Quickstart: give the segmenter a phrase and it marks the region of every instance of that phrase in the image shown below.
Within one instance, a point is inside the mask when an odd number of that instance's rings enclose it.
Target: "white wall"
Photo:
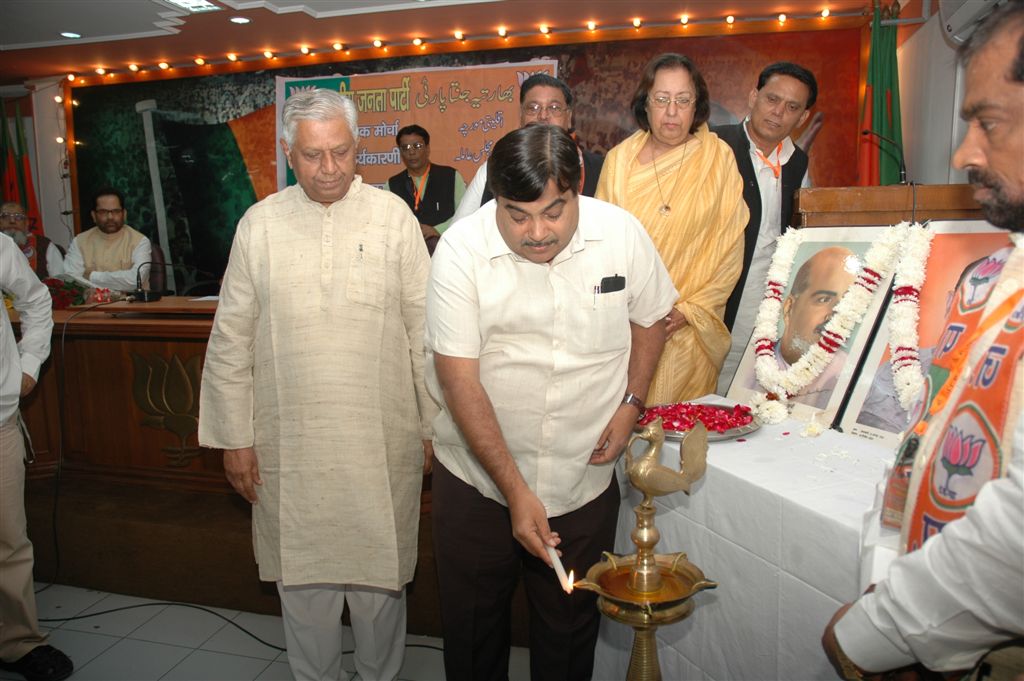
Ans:
[[[909,180],[925,184],[966,183],[966,174],[950,169],[951,156],[962,139],[965,128],[958,115],[961,98],[962,70],[957,67],[955,50],[944,38],[937,12],[898,49],[898,56],[903,136]]]
[[[36,170],[38,180],[36,187],[44,230],[47,237],[63,246],[67,247],[73,237],[74,216],[63,212],[74,210],[72,203],[65,145],[55,142],[57,136],[67,137],[64,121],[63,105],[55,103],[54,96],[62,94],[63,78],[58,77],[52,79],[33,81],[28,84],[32,91]]]

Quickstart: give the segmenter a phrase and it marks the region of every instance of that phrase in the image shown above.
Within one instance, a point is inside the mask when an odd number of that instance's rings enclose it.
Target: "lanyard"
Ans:
[[[923,435],[928,423],[937,412],[941,411],[948,401],[960,375],[966,366],[969,353],[974,342],[994,325],[1007,317],[1024,295],[1024,288],[1012,294],[985,318],[967,340],[961,348],[954,352],[948,376],[941,386],[930,404],[927,416],[921,419],[915,427],[914,432],[919,436]]]
[[[418,185],[415,178],[410,173],[410,179],[412,180],[414,191],[414,205],[413,210],[417,212],[425,191],[426,186],[429,179],[430,164],[428,163],[426,170],[421,177]]]
[[[758,149],[755,150],[758,156],[772,171],[775,179],[778,179],[780,175],[782,165],[779,159],[783,145],[781,141],[777,147],[775,152],[777,160],[774,164]]]

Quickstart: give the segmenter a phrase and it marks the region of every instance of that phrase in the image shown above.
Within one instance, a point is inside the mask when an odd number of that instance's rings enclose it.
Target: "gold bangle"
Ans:
[[[865,678],[861,669],[850,659],[836,641],[836,656],[840,666],[842,677],[848,681],[859,681]]]

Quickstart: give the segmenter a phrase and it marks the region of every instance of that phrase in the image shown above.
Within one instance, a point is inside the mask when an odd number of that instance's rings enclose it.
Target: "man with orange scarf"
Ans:
[[[899,528],[899,557],[890,563],[883,579],[858,600],[839,609],[822,637],[825,650],[843,679],[881,678],[880,673],[900,669],[899,678],[916,678],[922,667],[945,672],[972,668],[989,649],[1024,636],[1024,342],[1024,116],[1024,3],[1016,0],[994,11],[960,49],[959,56],[966,69],[966,92],[960,115],[968,122],[966,137],[952,159],[955,167],[966,170],[987,221],[1010,232],[1014,244],[973,265],[974,283],[958,288],[925,385],[930,386],[918,421],[904,440],[887,486],[882,522]],[[1017,656],[1001,671],[992,657],[987,660],[994,680],[1023,672],[1021,647],[1000,650],[999,655]]]

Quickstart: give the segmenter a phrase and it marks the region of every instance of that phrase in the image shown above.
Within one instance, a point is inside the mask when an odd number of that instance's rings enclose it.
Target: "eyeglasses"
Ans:
[[[679,109],[687,109],[694,103],[694,99],[689,95],[680,95],[674,98],[662,95],[648,96],[648,101],[656,107],[662,109],[667,108],[671,103],[675,103]]]
[[[94,211],[98,217],[103,218],[119,215],[124,211],[120,208],[118,209],[95,209]]]
[[[414,143],[410,143],[399,145],[400,149],[407,152],[413,150],[419,150],[426,146],[426,144],[421,142]]]
[[[4,212],[0,214],[0,219],[13,220],[21,220],[26,219],[27,215],[23,213],[10,213]]]
[[[565,115],[568,111],[569,107],[561,104],[555,103],[544,105],[535,102],[531,102],[524,105],[523,109],[526,114],[532,116],[538,116],[542,110],[546,110],[549,116],[553,118],[559,118]]]

